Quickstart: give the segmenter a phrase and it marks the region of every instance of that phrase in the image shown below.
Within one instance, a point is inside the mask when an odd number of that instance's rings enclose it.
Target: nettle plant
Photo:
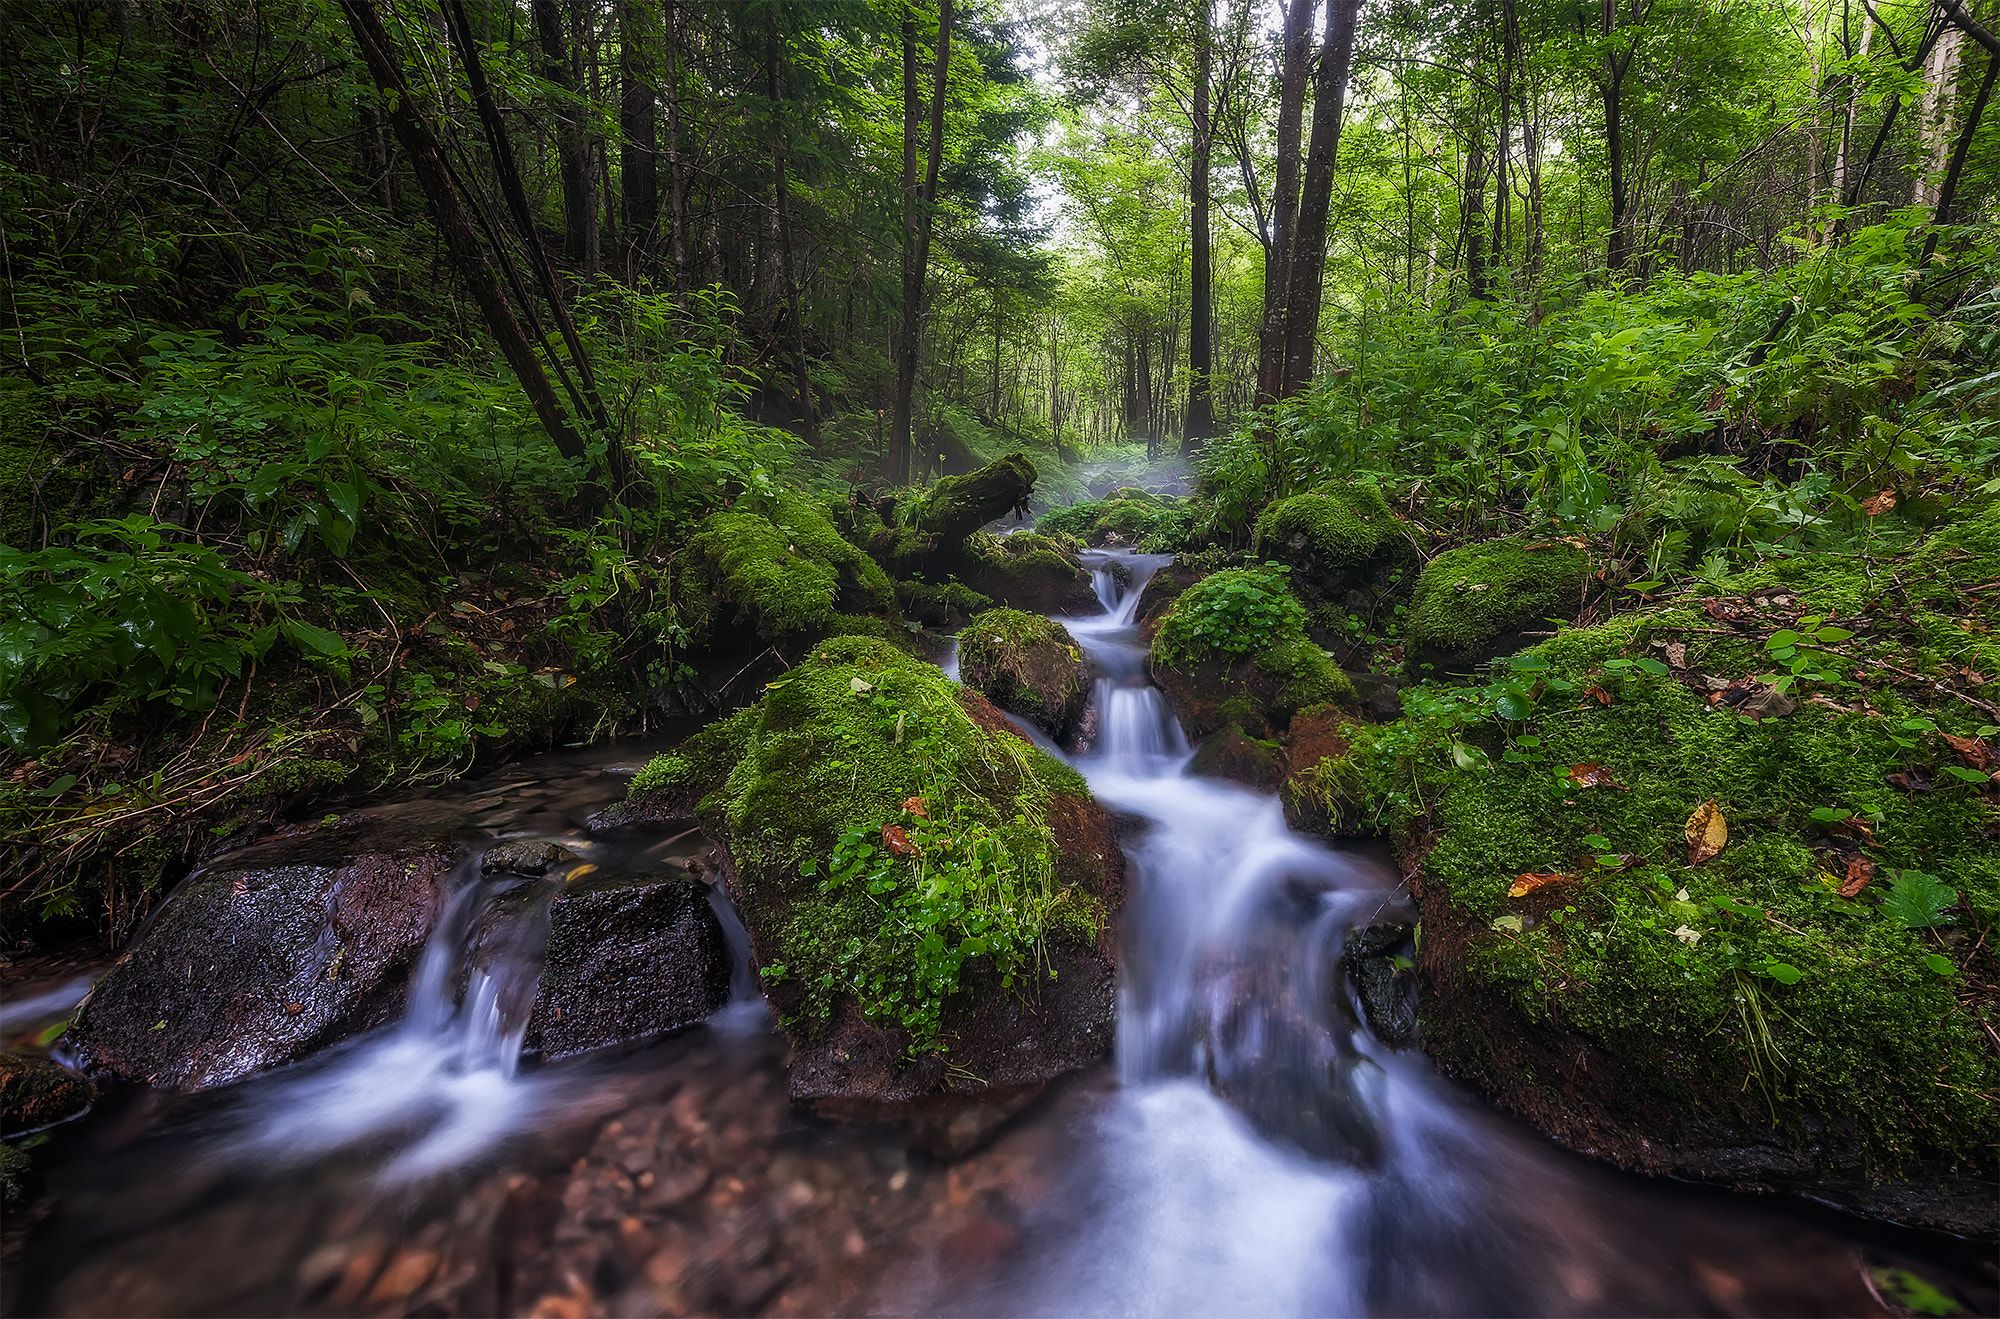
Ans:
[[[1190,588],[1176,602],[1156,640],[1154,652],[1161,662],[1173,667],[1188,667],[1213,657],[1231,661],[1256,652],[1282,640],[1303,636],[1306,612],[1288,587],[1289,566],[1269,561],[1262,566],[1220,570]]]

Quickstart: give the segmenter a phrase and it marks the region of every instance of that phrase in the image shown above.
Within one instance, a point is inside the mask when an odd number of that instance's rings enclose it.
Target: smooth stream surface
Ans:
[[[1058,1088],[984,1150],[952,1166],[908,1154],[892,1134],[837,1127],[792,1114],[784,1098],[783,1051],[748,975],[740,927],[717,896],[738,957],[737,1000],[707,1025],[646,1049],[534,1068],[518,1065],[547,894],[516,902],[522,948],[465,966],[469,930],[496,898],[470,863],[452,878],[447,910],[415,976],[405,1021],[296,1067],[205,1096],[124,1095],[60,1132],[44,1154],[52,1206],[29,1240],[10,1294],[13,1312],[70,1314],[851,1312],[1074,1315],[1881,1314],[1863,1274],[1868,1266],[1909,1266],[1985,1296],[1977,1248],[1810,1209],[1623,1176],[1568,1155],[1437,1078],[1421,1052],[1389,1050],[1366,1029],[1338,960],[1351,930],[1411,916],[1391,872],[1288,831],[1275,797],[1183,773],[1192,751],[1146,671],[1145,640],[1133,622],[1141,588],[1167,556],[1092,554],[1103,617],[1066,623],[1098,672],[1096,743],[1074,761],[1105,805],[1128,818],[1131,897],[1123,914],[1116,1058]],[[634,831],[588,834],[581,820],[617,795],[642,756],[629,751],[539,759],[426,801],[451,803],[474,836],[551,838],[604,866],[644,872],[700,845]],[[7,1031],[37,1029],[81,991],[70,984],[8,996]]]

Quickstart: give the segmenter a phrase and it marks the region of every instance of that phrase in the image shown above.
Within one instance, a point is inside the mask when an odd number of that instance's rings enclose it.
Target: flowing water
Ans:
[[[29,1240],[10,1308],[19,1313],[612,1313],[1323,1314],[1882,1313],[1863,1276],[1868,1265],[1913,1266],[1989,1307],[1993,1290],[1973,1247],[1810,1210],[1624,1177],[1564,1154],[1437,1079],[1421,1054],[1390,1049],[1369,1032],[1340,961],[1353,931],[1410,917],[1394,877],[1377,862],[1291,833],[1274,796],[1184,774],[1192,750],[1147,672],[1138,596],[1166,556],[1100,553],[1091,557],[1103,616],[1067,624],[1097,671],[1092,749],[1074,759],[1103,803],[1126,818],[1132,896],[1123,915],[1116,1060],[1078,1076],[975,1156],[947,1166],[911,1156],[891,1134],[832,1127],[794,1115],[784,1099],[782,1050],[749,977],[741,926],[717,895],[737,958],[736,1001],[704,1027],[640,1051],[523,1069],[521,1047],[558,878],[506,887],[462,866],[413,980],[404,1022],[289,1070],[204,1096],[128,1095],[61,1133],[47,1160],[53,1214]],[[453,797],[473,837],[546,837],[611,870],[654,873],[699,844],[632,831],[588,833],[582,819],[620,792],[619,766],[547,758]],[[28,996],[9,996],[8,1029],[35,1026]],[[66,1008],[77,989],[65,984],[42,1007]]]

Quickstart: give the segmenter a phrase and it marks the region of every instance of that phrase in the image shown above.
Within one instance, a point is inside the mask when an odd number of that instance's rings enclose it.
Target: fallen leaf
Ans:
[[[1826,826],[1829,832],[1842,834],[1867,842],[1873,842],[1872,829],[1864,819],[1850,815],[1842,819],[1831,822]]]
[[[1618,783],[1610,771],[1593,762],[1587,762],[1569,767],[1565,776],[1579,788],[1611,787],[1625,792],[1630,790],[1623,785]]]
[[[1673,930],[1674,936],[1686,945],[1692,946],[1698,944],[1703,934],[1684,924]]]
[[[1886,775],[1887,783],[1910,792],[1931,790],[1932,784],[1919,773],[1897,772]]]
[[[1519,916],[1509,914],[1495,918],[1491,923],[1490,928],[1496,931],[1519,933],[1523,931],[1523,922]]]
[[[914,796],[902,802],[904,811],[919,818],[927,818],[927,808],[924,799],[920,796]]]
[[[1600,685],[1592,684],[1584,689],[1583,694],[1585,698],[1597,701],[1601,705],[1607,706],[1612,703],[1612,695]]]
[[[1852,899],[1868,886],[1875,876],[1875,863],[1867,857],[1857,856],[1848,859],[1846,866],[1846,875],[1838,890],[1839,896],[1846,899]]]
[[[1719,854],[1727,844],[1728,832],[1726,819],[1715,801],[1708,800],[1694,810],[1685,825],[1685,836],[1689,851],[1689,866],[1698,865]]]
[[[1508,897],[1513,898],[1521,897],[1554,883],[1572,880],[1574,876],[1559,872],[1539,872],[1520,874],[1508,890]]]
[[[910,840],[902,827],[893,824],[883,825],[881,833],[884,845],[894,854],[900,856],[916,855],[918,849]]]
[[[284,1010],[287,1015],[300,1015],[304,1010],[304,1004],[297,1002],[291,1002],[284,1005]]]
[[[1876,516],[1895,508],[1897,501],[1897,497],[1894,489],[1885,489],[1865,500],[1859,505],[1868,516]]]
[[[1667,644],[1662,648],[1669,664],[1675,669],[1684,669],[1688,666],[1686,660],[1688,648],[1686,642],[1672,642]]]
[[[1942,734],[1944,740],[1963,760],[1968,768],[1983,771],[1992,771],[2000,762],[1989,745],[1978,739],[1947,734]]]
[[[850,690],[857,694],[861,694],[873,690],[873,684],[854,676],[850,681]]]

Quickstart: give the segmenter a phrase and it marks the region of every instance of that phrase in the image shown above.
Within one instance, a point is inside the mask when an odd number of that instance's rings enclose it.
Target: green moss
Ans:
[[[1070,929],[1063,908],[1093,909],[1091,898],[1057,886],[1046,814],[1055,794],[1079,791],[1080,779],[1014,737],[986,732],[970,717],[955,687],[935,668],[871,638],[841,637],[821,643],[736,726],[752,730],[722,789],[702,805],[704,815],[726,830],[750,923],[767,966],[783,966],[780,984],[791,1027],[809,1032],[823,1022],[842,993],[858,993],[868,1013],[898,1020],[927,989],[912,982],[924,933],[908,923],[884,922],[890,899],[859,884],[826,881],[829,858],[878,851],[883,826],[897,822],[914,836],[928,822],[946,822],[955,835],[991,840],[982,862],[994,883],[967,886],[965,911],[951,920],[950,939],[973,927],[1032,929],[1037,938]],[[691,748],[647,775],[648,786],[691,781],[701,770]],[[897,860],[886,876],[892,893],[903,893],[911,863]],[[905,809],[913,797],[926,803],[923,817]],[[1005,899],[1005,912],[980,906]],[[708,765],[727,753],[719,744]]]
[[[1282,681],[1273,709],[1287,720],[1298,712],[1313,706],[1331,703],[1352,704],[1357,698],[1351,681],[1324,651],[1302,636],[1277,641],[1256,654],[1254,662],[1259,672]]]
[[[742,508],[721,511],[706,518],[688,545],[690,559],[701,568],[694,574],[696,589],[686,593],[689,617],[698,620],[713,611],[713,597],[735,606],[737,620],[751,622],[760,638],[822,633],[837,611],[894,613],[894,586],[878,564],[840,536],[820,509],[802,496],[786,490],[767,500],[768,516]]]
[[[921,658],[924,653],[912,631],[901,623],[868,615],[835,614],[824,629],[824,636],[865,636],[884,641],[912,656]]]
[[[1774,1112],[1785,1135],[1806,1142],[1830,1126],[1885,1172],[1907,1159],[1980,1159],[1994,1135],[1991,1095],[2000,1091],[2000,1069],[1975,1018],[1954,996],[1962,976],[1939,976],[1924,959],[1954,949],[1951,931],[1909,930],[1879,905],[1893,873],[1909,868],[1936,875],[1977,912],[2000,906],[2000,857],[1989,843],[2000,811],[1969,785],[1910,794],[1887,781],[1919,760],[1944,756],[1943,743],[1898,747],[1896,724],[1860,709],[1846,714],[1812,704],[1761,725],[1709,704],[1691,684],[1617,664],[1643,652],[1649,629],[1700,618],[1691,610],[1669,610],[1568,632],[1526,653],[1542,685],[1539,706],[1525,723],[1488,722],[1447,736],[1484,751],[1490,767],[1461,771],[1419,722],[1385,732],[1373,754],[1417,771],[1406,802],[1428,806],[1411,824],[1435,840],[1423,860],[1426,882],[1444,885],[1453,907],[1478,922],[1525,916],[1526,930],[1475,938],[1470,967],[1534,1029],[1581,1033],[1616,1060],[1631,1120],[1767,1126]],[[1811,813],[1820,808],[1868,819],[1879,882],[1853,902],[1838,898],[1834,843]],[[1689,867],[1685,825],[1696,807],[1715,801],[1729,823],[1729,846],[1707,863]],[[1769,663],[1756,646],[1730,641],[1690,656],[1706,672],[1753,671]],[[1581,876],[1577,882],[1518,900],[1507,895],[1515,876],[1551,872]],[[1619,786],[1580,787],[1564,770],[1597,765]],[[1870,705],[1894,710],[1898,698],[1886,688],[1869,694]],[[1819,573],[1817,590],[1840,593],[1844,578]],[[1775,963],[1802,973],[1792,985],[1767,973]],[[1610,697],[1608,705],[1581,695],[1593,686]],[[1760,1010],[1770,1038],[1755,1028],[1751,1008]]]
[[[1058,739],[1065,738],[1087,704],[1088,688],[1080,650],[1062,625],[1044,616],[1011,609],[995,609],[978,614],[960,634],[959,659],[961,680],[1003,708],[1028,719]]]
[[[1477,657],[1510,632],[1533,626],[1547,617],[1574,617],[1589,570],[1588,554],[1568,544],[1497,541],[1444,552],[1425,565],[1418,579],[1408,625],[1409,637],[1425,649],[1447,657]]]
[[[895,585],[898,600],[905,615],[931,625],[948,626],[994,605],[991,598],[956,581],[939,584],[899,580]]]
[[[300,757],[281,761],[266,771],[264,782],[272,789],[281,792],[313,791],[341,785],[352,775],[355,766],[350,762],[319,758]]]
[[[753,705],[702,728],[667,753],[655,757],[634,776],[629,792],[634,798],[668,789],[693,789],[699,796],[721,785],[742,756],[761,719],[761,711]]]
[[[1122,488],[1104,499],[1081,503],[1047,513],[1036,524],[1037,534],[1065,536],[1080,544],[1098,544],[1113,538],[1125,543],[1158,543],[1163,550],[1179,549],[1187,536],[1190,520],[1185,500],[1162,498],[1134,488]]]
[[[1274,502],[1256,519],[1252,545],[1256,556],[1283,560],[1321,575],[1356,566],[1402,538],[1402,532],[1379,487],[1371,483],[1330,482],[1303,494]]]

